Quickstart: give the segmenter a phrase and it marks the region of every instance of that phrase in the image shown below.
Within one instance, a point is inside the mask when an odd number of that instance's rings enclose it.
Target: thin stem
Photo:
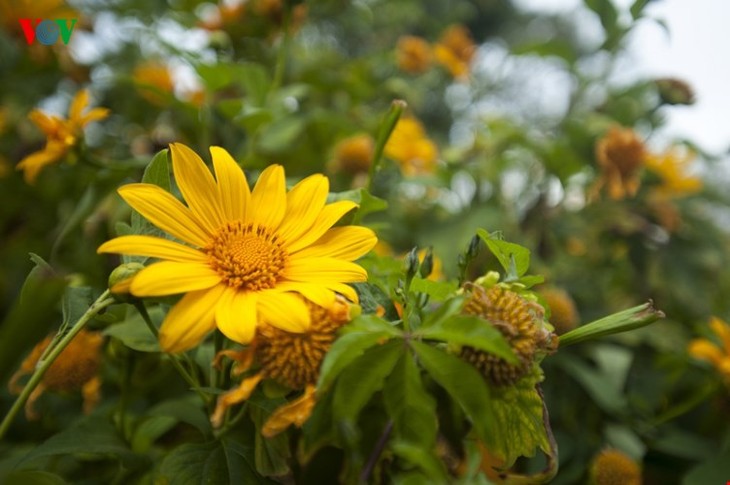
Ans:
[[[185,369],[177,359],[176,355],[169,355],[172,365],[180,375],[200,396],[207,406],[211,401],[211,396],[205,393],[200,390],[200,383],[195,380]],[[155,337],[159,339],[159,331],[152,321],[143,302],[137,300],[133,303],[148,327]]]
[[[361,483],[368,483],[369,478],[379,458],[383,451],[392,432],[393,426],[393,421],[389,419],[371,454],[366,465],[362,471],[359,478]]]
[[[71,328],[69,332],[64,336],[48,355],[47,358],[38,361],[35,371],[16,400],[8,413],[0,424],[0,440],[4,436],[15,417],[24,405],[31,394],[40,383],[44,375],[56,359],[72,340],[85,326],[90,320],[104,309],[116,301],[110,294],[109,290],[106,290],[87,310]]]

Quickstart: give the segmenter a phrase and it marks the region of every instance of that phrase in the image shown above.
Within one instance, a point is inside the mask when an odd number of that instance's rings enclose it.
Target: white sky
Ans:
[[[730,110],[730,56],[726,53],[730,42],[730,31],[727,24],[730,19],[730,0],[654,0],[645,8],[648,16],[664,20],[668,26],[670,34],[654,22],[644,20],[636,29],[632,36],[631,48],[635,56],[637,73],[648,77],[671,76],[685,80],[694,88],[696,103],[689,107],[674,107],[665,110],[667,117],[666,135],[672,137],[687,138],[713,154],[725,155],[730,147],[730,125],[727,121]],[[554,12],[571,12],[582,4],[582,0],[514,0],[517,5],[527,10]],[[633,0],[613,0],[619,7],[626,10]]]

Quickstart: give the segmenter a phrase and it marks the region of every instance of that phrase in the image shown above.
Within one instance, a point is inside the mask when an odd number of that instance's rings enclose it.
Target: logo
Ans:
[[[27,42],[30,46],[36,39],[42,44],[48,46],[55,44],[60,37],[64,44],[68,44],[71,35],[78,19],[57,19],[53,20],[45,19],[34,19],[35,24],[34,26],[31,19],[23,18],[18,20],[21,26]]]

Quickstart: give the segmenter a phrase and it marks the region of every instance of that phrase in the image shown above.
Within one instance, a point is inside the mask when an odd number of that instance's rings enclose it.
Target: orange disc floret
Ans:
[[[518,359],[518,363],[512,364],[492,354],[466,346],[461,349],[461,357],[476,367],[486,380],[497,386],[513,384],[528,373],[532,366],[538,351],[549,349],[553,336],[542,328],[542,315],[541,307],[531,303],[516,293],[500,286],[494,286],[488,289],[471,284],[466,287],[469,294],[462,313],[478,316],[485,319],[503,335]]]
[[[614,449],[606,449],[599,453],[594,459],[590,468],[591,482],[594,485],[641,485],[642,481],[641,470],[638,464],[624,453]]]

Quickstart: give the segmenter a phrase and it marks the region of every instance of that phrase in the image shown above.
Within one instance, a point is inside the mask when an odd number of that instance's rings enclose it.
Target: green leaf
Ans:
[[[212,431],[209,419],[207,413],[203,410],[201,401],[198,396],[191,395],[187,395],[181,398],[167,400],[160,403],[151,408],[147,412],[147,416],[167,416],[172,417],[180,421],[191,425],[198,429],[204,436],[209,435]]]
[[[496,233],[491,234],[483,229],[478,229],[476,233],[483,239],[487,246],[500,263],[506,272],[509,279],[515,279],[524,275],[528,269],[530,264],[530,251],[526,248],[517,244],[508,242],[500,239]]]
[[[177,419],[171,416],[153,416],[144,420],[135,427],[130,443],[131,449],[138,453],[144,453],[148,452],[154,443],[163,435],[172,429],[178,423]]]
[[[317,387],[321,392],[325,392],[343,369],[363,354],[365,350],[379,343],[384,343],[393,337],[393,331],[385,328],[377,331],[363,331],[349,332],[339,337],[333,344],[327,354],[321,366]],[[358,317],[356,321],[363,317]],[[370,318],[365,321],[371,321]]]
[[[108,456],[118,458],[127,466],[132,467],[148,460],[146,456],[134,454],[119,435],[117,430],[108,419],[98,416],[91,416],[83,419],[54,435],[34,449],[22,460],[21,464],[31,462],[36,458],[58,455],[65,455],[78,453],[88,455]]]
[[[410,345],[416,353],[420,362],[433,379],[448,392],[451,397],[460,405],[473,424],[478,436],[483,440],[491,433],[493,419],[489,405],[490,397],[490,392],[484,379],[474,367],[455,356],[444,352],[424,343],[411,340]]]
[[[424,320],[421,327],[422,330],[430,326],[439,325],[448,319],[455,315],[460,314],[465,300],[465,296],[458,295],[442,303],[437,310],[428,314]]]
[[[66,288],[64,296],[62,300],[62,309],[63,321],[60,328],[60,332],[64,332],[66,328],[78,321],[86,312],[94,299],[91,288],[87,287],[75,287],[71,286]]]
[[[333,404],[333,418],[337,421],[344,421],[354,424],[361,410],[369,401],[374,393],[382,388],[386,376],[390,374],[404,349],[404,342],[400,339],[394,339],[384,344],[370,348],[343,370],[334,389]]]
[[[291,116],[276,120],[261,130],[258,142],[258,148],[263,152],[267,154],[275,154],[285,152],[291,149],[291,145],[295,144],[296,140],[302,135],[306,127],[306,122],[304,118],[300,117]]]
[[[96,205],[104,194],[98,194],[95,185],[89,185],[80,198],[74,209],[64,223],[52,246],[51,254],[55,255],[63,242],[70,232],[80,224],[96,209]]]
[[[651,0],[635,0],[633,4],[631,5],[630,10],[633,20],[636,20],[643,16],[643,11],[646,6]]]
[[[383,395],[387,412],[394,424],[395,436],[398,440],[409,443],[416,444],[426,452],[433,452],[436,441],[438,422],[436,418],[436,403],[433,397],[424,390],[420,372],[410,352],[404,352],[401,356],[385,383]]]
[[[385,333],[392,337],[402,336],[402,332],[400,329],[389,322],[373,314],[364,314],[357,317],[340,329],[340,335],[344,336],[344,335],[355,332],[368,333]]]
[[[359,205],[356,211],[352,223],[357,224],[368,214],[385,210],[389,207],[386,200],[380,198],[372,195],[366,188],[360,188],[347,191],[335,193],[330,193],[328,197],[328,203],[343,200],[351,200]]]
[[[689,471],[682,481],[682,485],[696,485],[719,484],[726,483],[730,477],[730,450],[727,450],[717,455],[711,457]]]
[[[435,456],[426,449],[416,444],[408,442],[396,441],[390,447],[393,453],[410,464],[416,466],[425,472],[426,476],[433,482],[438,483],[449,483],[449,476],[442,461]]]
[[[35,470],[24,470],[22,471],[13,471],[4,477],[3,483],[9,484],[36,485],[65,485],[67,482],[62,477],[48,472]]]
[[[52,268],[40,257],[31,253],[31,260],[36,264],[30,271],[24,283],[17,300],[11,308],[0,326],[0,380],[4,379],[16,365],[22,354],[36,343],[44,338],[52,326],[56,325],[58,321],[57,304],[61,297],[67,284],[64,278],[54,272]]]
[[[291,451],[289,445],[289,439],[287,433],[282,433],[272,438],[264,438],[259,431],[264,425],[266,421],[273,411],[278,403],[283,402],[283,400],[278,399],[267,401],[264,406],[251,406],[251,415],[257,430],[255,434],[255,464],[257,472],[265,476],[283,476],[290,472],[289,461],[291,455]],[[252,399],[251,404],[255,403]]]
[[[596,404],[607,413],[617,416],[621,416],[626,412],[628,405],[622,388],[616,386],[609,375],[601,369],[596,369],[589,366],[575,357],[569,354],[563,354],[559,360],[556,360],[568,375],[575,379],[591,397]]]
[[[380,165],[385,147],[401,116],[407,105],[405,101],[396,99],[392,102],[389,110],[386,114],[380,126],[376,142],[373,156],[368,175],[368,188],[371,188],[375,174]]]
[[[519,456],[533,457],[539,447],[546,454],[551,455],[551,449],[543,417],[543,400],[537,388],[538,383],[542,380],[542,371],[536,366],[532,373],[522,378],[514,385],[496,388],[492,388],[492,399],[489,404],[494,418],[492,431],[484,440],[486,447],[494,454],[505,460],[505,466],[510,467]]]
[[[414,277],[411,282],[410,289],[412,291],[424,293],[430,296],[434,301],[443,301],[457,290],[457,285],[455,281],[445,282],[433,281],[419,277]]]
[[[643,327],[660,319],[664,318],[664,314],[653,306],[653,302],[649,302],[620,312],[615,313],[603,318],[581,326],[560,336],[559,341],[560,347],[564,347],[569,345]]]
[[[129,348],[142,352],[160,352],[160,348],[158,340],[147,326],[141,315],[135,311],[129,318],[122,322],[114,324],[106,328],[103,333],[108,336],[116,338]],[[148,311],[154,325],[159,326],[164,316],[162,309],[158,305]]]
[[[614,32],[617,28],[618,12],[611,0],[584,0],[584,4],[591,10],[597,14],[605,31],[608,33]]]
[[[500,332],[484,319],[475,316],[465,315],[455,315],[427,327],[422,327],[415,332],[416,335],[426,339],[444,341],[450,343],[467,346],[490,353],[502,358],[511,363],[517,363],[516,356]]]

